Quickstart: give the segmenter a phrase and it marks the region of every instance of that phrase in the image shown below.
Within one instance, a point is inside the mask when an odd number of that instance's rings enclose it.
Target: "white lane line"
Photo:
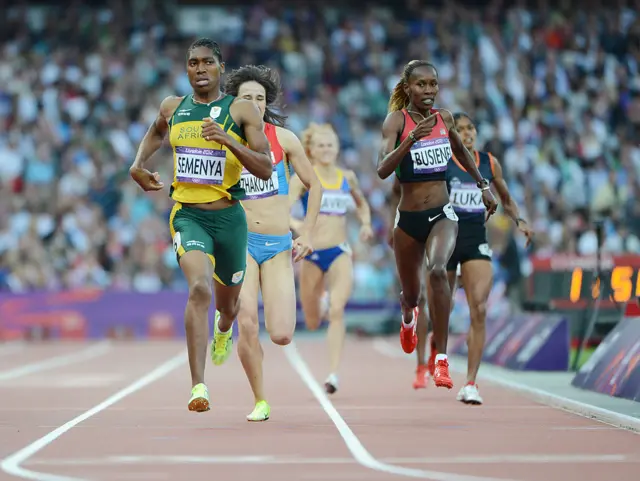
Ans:
[[[79,351],[71,353],[48,358],[41,361],[31,363],[12,369],[0,372],[0,382],[12,380],[33,374],[66,366],[98,357],[103,355],[110,350],[111,346],[110,341],[102,341]]]
[[[560,409],[586,418],[591,419],[619,428],[640,434],[640,419],[588,404],[546,391],[542,389],[532,387],[495,375],[485,372],[479,372],[479,378],[523,394],[532,399],[554,408]],[[395,358],[404,358],[413,360],[412,356],[393,348],[389,343],[381,339],[375,339],[372,344],[374,349],[384,356]],[[465,374],[467,368],[461,368],[452,362],[450,366],[452,371]]]
[[[300,355],[294,341],[283,349],[287,359],[336,427],[339,433],[355,460],[360,464],[370,469],[400,476],[427,479],[434,481],[506,481],[505,478],[484,477],[415,469],[385,463],[373,457],[366,449],[338,412],[326,395],[322,388],[314,378],[307,365]]]
[[[169,456],[127,455],[125,456],[112,456],[89,458],[66,458],[38,459],[25,463],[30,466],[35,465],[60,466],[94,466],[127,465],[165,465],[188,464],[271,464],[277,459],[273,456],[203,456],[183,455]],[[349,461],[354,461],[349,457]]]
[[[125,398],[144,388],[148,385],[162,378],[186,362],[186,350],[178,354],[121,390],[110,396],[102,402],[35,441],[24,448],[6,457],[0,465],[1,470],[14,476],[37,481],[86,481],[81,478],[76,478],[32,471],[19,466],[39,451],[52,443],[65,433],[84,421],[101,412]]]

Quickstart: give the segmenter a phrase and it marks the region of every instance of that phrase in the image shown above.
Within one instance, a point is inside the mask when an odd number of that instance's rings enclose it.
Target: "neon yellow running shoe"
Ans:
[[[189,411],[204,412],[210,410],[210,401],[209,396],[208,389],[205,384],[201,383],[193,387],[191,392],[192,394],[188,404]]]
[[[259,422],[268,420],[270,416],[270,407],[268,403],[264,400],[257,402],[255,406],[253,411],[247,416],[247,420],[251,422]]]
[[[222,365],[227,359],[231,353],[233,348],[232,329],[231,327],[227,332],[220,332],[218,325],[220,320],[220,313],[216,310],[215,314],[214,329],[214,335],[211,344],[211,351],[210,353],[212,361],[214,365]]]

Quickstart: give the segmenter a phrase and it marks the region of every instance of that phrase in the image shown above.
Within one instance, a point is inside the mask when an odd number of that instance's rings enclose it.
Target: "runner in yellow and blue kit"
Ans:
[[[330,359],[330,373],[325,382],[325,388],[328,393],[334,393],[338,387],[338,370],[345,336],[344,311],[352,292],[353,274],[351,251],[347,243],[346,214],[348,206],[354,201],[361,225],[360,236],[361,240],[366,242],[374,236],[371,227],[370,209],[353,171],[339,168],[336,163],[339,151],[339,140],[332,126],[312,124],[302,135],[302,141],[308,156],[323,187],[322,201],[318,218],[313,234],[314,252],[305,258],[301,266],[299,279],[300,299],[307,327],[312,330],[318,328],[321,322],[321,299],[324,293],[325,279],[328,285],[329,307],[328,313],[329,325],[327,333]],[[295,176],[291,181],[290,194],[292,204],[301,198],[303,206],[309,207],[306,198],[306,189]],[[299,228],[293,220],[293,226],[295,230]]]

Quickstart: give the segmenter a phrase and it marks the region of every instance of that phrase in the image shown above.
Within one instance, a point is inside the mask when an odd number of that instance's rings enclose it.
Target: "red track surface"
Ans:
[[[207,378],[212,399],[212,411],[196,415],[185,408],[191,386],[186,363],[50,441],[21,464],[21,468],[68,478],[35,477],[31,479],[58,481],[69,478],[97,480],[134,479],[183,480],[211,477],[227,481],[370,480],[402,479],[406,476],[364,467],[354,458],[330,418],[286,357],[282,349],[265,343],[265,368],[273,418],[265,423],[247,423],[244,416],[252,409],[252,398],[237,356],[221,367],[207,366]],[[351,340],[347,344],[340,391],[330,400],[364,447],[380,463],[373,467],[397,466],[408,468],[417,478],[447,481],[499,480],[548,481],[596,479],[635,480],[640,466],[640,438],[634,434],[535,403],[502,388],[481,385],[485,406],[465,406],[454,400],[462,379],[455,376],[456,387],[450,391],[430,387],[417,393],[411,387],[412,365],[404,359],[386,358],[372,348],[371,342]],[[40,370],[0,382],[0,458],[7,457],[112,396],[185,349],[181,342],[125,343],[116,344],[99,356],[47,370]],[[0,380],[3,372],[56,356],[86,349],[86,344],[33,345],[6,355],[0,354]],[[320,385],[325,376],[326,354],[325,344],[314,340],[298,340],[297,349]],[[0,471],[0,480],[18,478]]]

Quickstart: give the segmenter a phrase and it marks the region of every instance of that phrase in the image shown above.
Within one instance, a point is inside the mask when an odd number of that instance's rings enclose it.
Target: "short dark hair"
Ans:
[[[199,47],[203,47],[207,48],[211,50],[219,63],[223,61],[220,47],[218,43],[208,38],[204,37],[198,39],[193,42],[187,51],[187,59],[191,51]]]
[[[279,98],[281,93],[281,85],[279,76],[277,71],[263,65],[246,65],[242,67],[234,70],[226,76],[224,87],[225,93],[237,97],[241,85],[247,82],[253,81],[261,85],[265,90],[267,107],[264,114],[264,120],[269,123],[283,127],[287,117],[273,111],[270,107],[274,106]]]

